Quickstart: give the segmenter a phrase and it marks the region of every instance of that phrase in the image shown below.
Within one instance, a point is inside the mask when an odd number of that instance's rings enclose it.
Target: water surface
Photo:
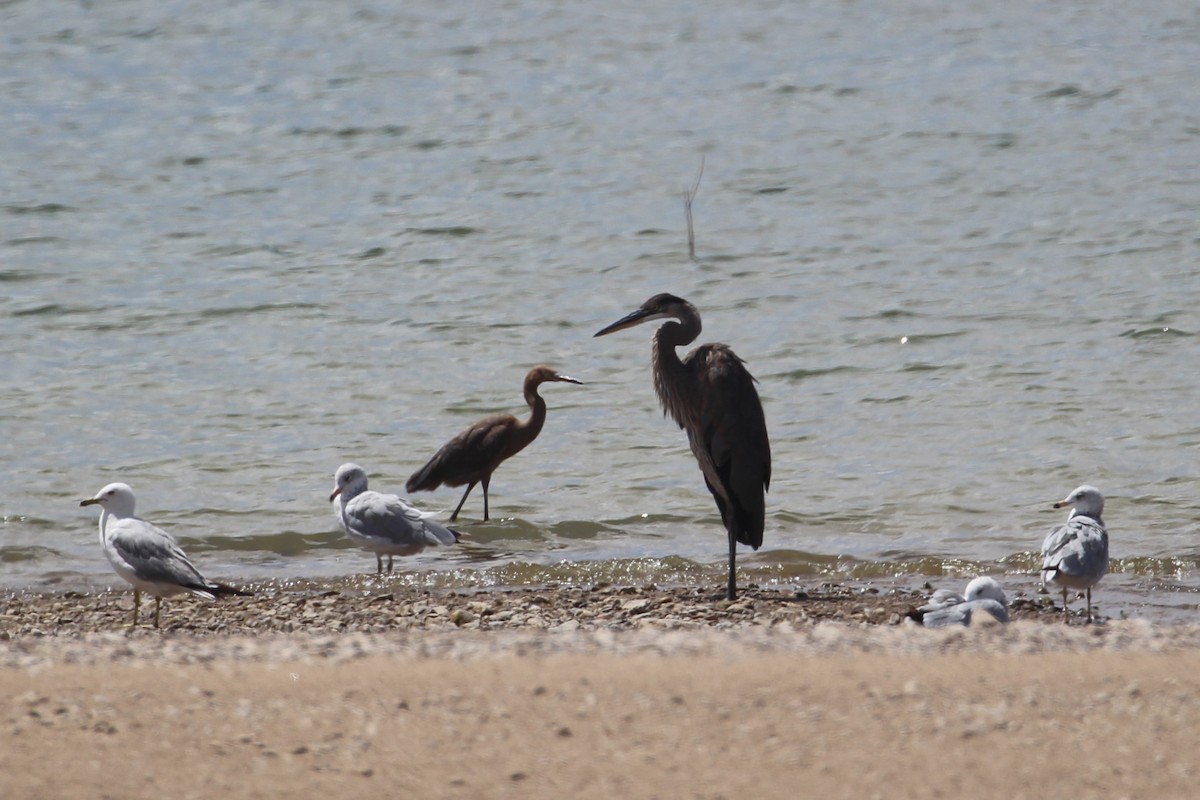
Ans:
[[[765,548],[743,556],[748,580],[797,586],[826,577],[962,576],[986,571],[1025,581],[1045,531],[1062,516],[1049,505],[1086,480],[1106,492],[1116,585],[1196,606],[1200,483],[1197,478],[1197,254],[1200,20],[1190,3],[1165,2],[1131,16],[1117,3],[908,4],[512,3],[475,11],[437,3],[133,3],[81,7],[15,2],[0,8],[0,187],[0,343],[6,355],[0,397],[0,583],[9,588],[113,584],[82,499],[117,478],[135,487],[142,515],[174,532],[207,573],[248,579],[339,576],[373,567],[337,533],[327,499],[337,464],[354,459],[368,468],[374,488],[394,491],[443,441],[482,413],[521,410],[520,378],[544,361],[588,383],[546,387],[550,415],[541,439],[495,474],[487,525],[475,496],[463,511],[472,546],[412,560],[417,582],[457,585],[595,581],[720,583],[725,536],[682,433],[661,415],[650,384],[648,327],[595,340],[590,335],[660,290],[686,296],[702,310],[706,340],[730,342],[759,379],[775,456]],[[695,206],[696,260],[688,259],[682,198],[705,162]],[[458,490],[416,497],[426,509],[453,509]]]

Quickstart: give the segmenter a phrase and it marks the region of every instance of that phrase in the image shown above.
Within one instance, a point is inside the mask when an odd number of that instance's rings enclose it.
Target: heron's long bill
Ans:
[[[639,308],[594,334],[594,338],[631,327],[644,321],[654,313],[643,308]]]
[[[561,382],[566,382],[579,385],[584,385],[583,382],[565,375],[560,374],[556,374],[554,380]]]

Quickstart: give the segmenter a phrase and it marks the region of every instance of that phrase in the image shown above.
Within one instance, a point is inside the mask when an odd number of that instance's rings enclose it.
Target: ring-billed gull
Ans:
[[[1102,518],[1104,499],[1100,491],[1093,486],[1083,485],[1074,490],[1067,498],[1054,504],[1054,508],[1072,507],[1066,522],[1054,528],[1046,538],[1042,547],[1043,562],[1042,571],[1043,583],[1062,589],[1065,621],[1069,620],[1068,589],[1086,590],[1087,602],[1087,622],[1092,623],[1091,589],[1107,572],[1109,560],[1108,549],[1108,535]]]
[[[1007,598],[1002,588],[994,578],[984,576],[975,578],[968,583],[963,596],[946,589],[938,589],[930,599],[929,603],[910,612],[909,617],[926,627],[935,628],[953,625],[970,626],[973,618],[984,614],[1001,623],[1009,623]]]
[[[392,572],[394,556],[415,555],[429,546],[442,546],[456,544],[460,534],[432,520],[433,513],[420,511],[397,496],[368,490],[368,478],[362,467],[353,463],[344,463],[335,472],[335,488],[330,497],[330,501],[337,501],[335,511],[342,528],[353,542],[363,549],[375,553],[377,558],[377,574],[382,573],[382,555],[388,555],[388,573]]]
[[[133,627],[137,625],[141,591],[155,596],[154,627],[159,627],[162,598],[185,592],[211,600],[218,595],[248,595],[252,593],[206,579],[190,561],[169,533],[135,516],[135,495],[128,485],[119,482],[106,485],[94,497],[81,501],[80,506],[100,505],[102,509],[99,521],[99,536],[106,556],[114,571],[134,587]]]
[[[406,492],[434,490],[442,485],[457,487],[466,484],[467,488],[450,518],[453,523],[475,484],[482,484],[484,496],[484,521],[489,520],[488,493],[491,475],[503,461],[517,454],[538,436],[544,424],[547,410],[545,400],[538,394],[538,386],[545,382],[564,382],[581,385],[581,381],[560,374],[550,367],[541,364],[528,372],[523,383],[524,399],[531,409],[531,416],[524,421],[506,413],[492,414],[474,423],[447,442],[417,471],[406,482]]]

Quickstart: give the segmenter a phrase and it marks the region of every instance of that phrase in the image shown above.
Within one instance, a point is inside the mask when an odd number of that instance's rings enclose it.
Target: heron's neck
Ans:
[[[654,336],[652,351],[652,367],[655,389],[665,413],[670,415],[681,427],[686,427],[692,415],[687,399],[694,394],[691,390],[692,378],[691,372],[679,357],[676,348],[691,343],[700,334],[699,320],[695,319],[693,327],[688,325],[686,320],[679,322],[669,322],[661,326]]]

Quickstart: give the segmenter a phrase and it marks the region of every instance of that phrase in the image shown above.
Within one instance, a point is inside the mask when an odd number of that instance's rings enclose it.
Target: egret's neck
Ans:
[[[545,401],[538,392],[539,383],[529,383],[524,388],[524,398],[531,410],[531,416],[526,420],[519,423],[522,428],[532,432],[532,436],[536,436],[542,428],[546,419],[547,407]]]

